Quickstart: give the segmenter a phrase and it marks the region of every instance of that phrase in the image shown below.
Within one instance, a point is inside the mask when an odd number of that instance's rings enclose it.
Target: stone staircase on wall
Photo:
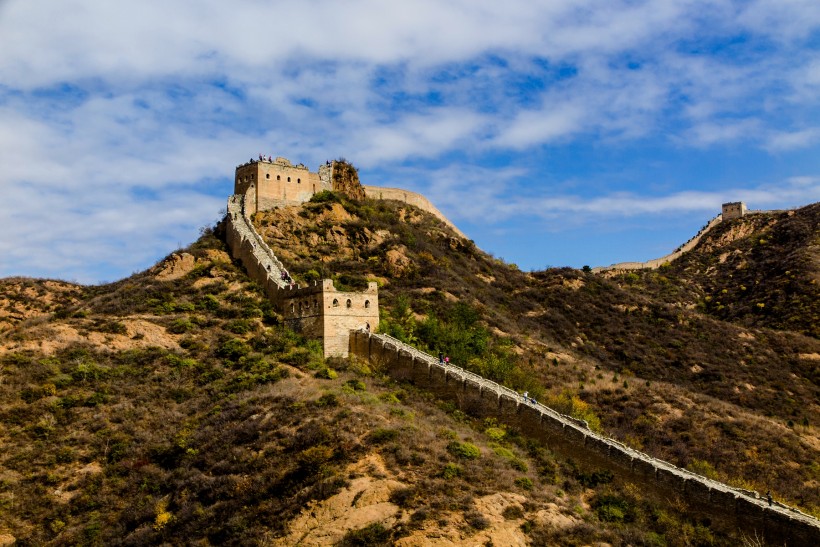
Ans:
[[[545,442],[552,449],[582,463],[611,470],[626,480],[637,483],[663,499],[681,499],[688,503],[690,513],[718,521],[717,525],[751,535],[756,532],[777,545],[787,541],[789,545],[820,545],[820,521],[795,509],[776,502],[769,503],[756,492],[735,488],[657,459],[590,430],[585,421],[563,415],[544,405],[524,401],[522,396],[512,390],[452,364],[441,363],[434,357],[389,336],[362,331],[353,331],[350,340],[350,353],[384,368],[394,378],[408,381],[445,399],[456,400],[462,410],[479,417],[493,417],[506,424],[518,428],[525,434]]]
[[[282,274],[285,270],[284,266],[254,228],[245,208],[245,194],[236,194],[229,197],[227,209],[227,243],[234,257],[241,260],[250,277],[262,285],[267,295],[273,299],[280,299],[279,290],[289,290],[290,285],[282,279]]]

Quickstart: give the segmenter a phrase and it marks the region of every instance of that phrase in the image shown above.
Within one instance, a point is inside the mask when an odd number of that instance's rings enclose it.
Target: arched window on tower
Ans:
[[[364,304],[365,309],[366,308],[369,308],[370,304],[369,300],[366,300]]]
[[[277,175],[276,180],[279,181],[281,180],[281,176],[279,175]]]
[[[334,307],[338,307],[339,305],[338,299],[334,299],[332,304],[333,304]]]
[[[268,173],[266,173],[266,179],[270,179],[270,174]]]
[[[301,183],[301,179],[299,178],[297,178],[297,184],[300,184]]]
[[[352,306],[352,303],[350,299],[347,299],[346,303],[346,307],[349,308],[353,307]]]

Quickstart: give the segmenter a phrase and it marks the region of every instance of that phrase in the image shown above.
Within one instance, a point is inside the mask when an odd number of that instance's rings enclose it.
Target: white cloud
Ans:
[[[775,132],[768,136],[766,146],[773,151],[780,151],[808,147],[820,141],[820,128],[811,128],[802,130],[787,132]]]
[[[415,181],[432,181],[421,189],[456,217],[494,221],[520,214],[562,215],[565,210],[587,215],[642,214],[679,207],[709,210],[726,195],[721,191],[679,192],[655,198],[639,188],[627,195],[604,191],[500,200],[498,185],[520,184],[531,154],[580,143],[604,146],[643,139],[657,145],[700,149],[755,146],[780,155],[817,144],[820,124],[820,57],[810,37],[820,29],[820,4],[812,0],[643,0],[557,0],[548,2],[472,0],[421,0],[410,3],[387,3],[374,0],[239,1],[147,0],[132,4],[86,0],[0,0],[0,185],[4,195],[47,203],[50,214],[33,213],[27,227],[20,227],[16,207],[0,206],[0,228],[12,236],[1,244],[13,262],[4,262],[0,274],[52,264],[80,272],[80,260],[95,261],[83,248],[96,248],[101,254],[129,244],[126,230],[112,233],[111,226],[134,227],[139,220],[150,244],[131,255],[145,257],[162,233],[186,234],[191,226],[213,220],[206,210],[229,193],[234,164],[260,152],[287,156],[314,166],[330,157],[345,156],[367,169],[413,173]],[[816,181],[793,191],[794,198],[816,196]],[[57,234],[50,219],[69,227]],[[90,280],[93,265],[76,275]],[[65,253],[53,255],[55,241]],[[761,201],[774,199],[762,190]],[[402,172],[402,164],[418,166]]]
[[[516,148],[524,148],[540,143],[548,143],[566,137],[584,130],[585,115],[583,106],[581,104],[554,102],[547,102],[541,110],[520,112],[508,127],[501,127],[499,137],[495,140],[498,145]]]

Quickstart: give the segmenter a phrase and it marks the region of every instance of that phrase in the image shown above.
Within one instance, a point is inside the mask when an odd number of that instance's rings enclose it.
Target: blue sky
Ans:
[[[0,276],[52,277],[88,283],[114,280],[145,268],[197,237],[199,228],[216,222],[232,189],[233,167],[260,153],[284,156],[315,169],[327,159],[345,157],[356,165],[365,184],[407,188],[424,193],[484,250],[526,269],[652,259],[671,251],[718,213],[721,202],[743,200],[753,209],[792,207],[820,201],[820,3],[816,0],[606,0],[495,1],[469,0],[396,2],[307,0],[291,1],[144,0],[134,3],[87,0],[0,0]]]

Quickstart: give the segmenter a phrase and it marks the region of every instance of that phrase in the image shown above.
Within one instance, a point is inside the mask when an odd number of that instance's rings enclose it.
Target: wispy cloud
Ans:
[[[656,181],[636,176],[647,157],[619,158],[618,151],[643,146],[657,154],[701,154],[715,150],[776,157],[808,151],[820,141],[820,52],[815,38],[820,30],[820,7],[814,0],[673,0],[633,1],[565,0],[537,3],[521,0],[429,0],[400,4],[372,0],[283,2],[147,0],[129,5],[88,0],[6,0],[0,2],[0,182],[5,197],[48,204],[48,214],[19,215],[20,206],[0,206],[0,226],[5,234],[0,275],[29,272],[94,280],[100,271],[126,273],[147,265],[169,238],[187,241],[231,189],[232,166],[260,152],[285,155],[313,166],[330,157],[347,156],[366,172],[406,176],[456,217],[499,222],[536,209],[547,215],[653,214],[658,210],[711,210],[725,195],[726,178],[703,176],[687,188],[684,178],[671,177],[666,197],[651,196]],[[579,166],[572,158],[577,148],[595,149],[630,173],[630,191],[608,186],[610,179],[598,177],[594,184],[561,170]],[[143,251],[117,253],[117,249],[134,247],[116,219],[142,219]],[[792,198],[798,203],[817,198],[816,185],[794,185]],[[752,172],[753,182],[736,188],[766,201],[764,182]],[[549,185],[572,178],[585,187],[584,193],[557,192]],[[818,176],[818,172],[783,170],[779,178]],[[51,228],[58,223],[72,228],[56,234]],[[514,187],[524,198],[498,189]]]

